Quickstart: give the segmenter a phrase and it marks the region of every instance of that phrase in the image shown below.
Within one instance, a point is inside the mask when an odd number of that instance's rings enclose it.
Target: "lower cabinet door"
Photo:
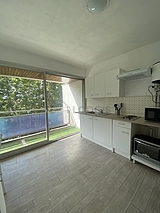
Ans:
[[[81,114],[80,117],[80,129],[82,136],[87,137],[85,138],[91,139],[93,138],[92,129],[92,116],[84,115]]]
[[[118,153],[125,157],[129,158],[130,160],[131,150],[131,140],[130,142],[131,138],[131,129],[129,129],[117,126],[113,126],[113,147],[116,153]]]
[[[93,117],[93,134],[94,138],[93,136],[94,141],[103,146],[111,150],[112,150],[112,120],[110,119],[95,117]]]

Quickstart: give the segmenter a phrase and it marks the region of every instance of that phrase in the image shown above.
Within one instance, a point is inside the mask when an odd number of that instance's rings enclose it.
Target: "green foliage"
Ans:
[[[63,103],[62,88],[61,84],[57,83],[49,82],[46,83],[47,96],[47,100],[48,108],[62,107]]]
[[[18,114],[14,111],[22,110],[26,110],[40,109],[44,108],[44,96],[43,81],[37,80],[33,80],[20,78],[8,77],[2,77],[1,75],[0,80],[0,111],[8,111],[12,112],[12,116]],[[52,82],[47,82],[46,84],[47,96],[48,106],[53,108],[54,107],[61,107],[63,102],[62,97],[62,88],[61,84],[56,83]]]

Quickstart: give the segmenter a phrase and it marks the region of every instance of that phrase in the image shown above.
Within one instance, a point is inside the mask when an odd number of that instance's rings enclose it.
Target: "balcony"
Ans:
[[[48,142],[52,142],[77,133],[79,132],[79,130],[72,121],[70,114],[70,110],[66,107],[61,107],[59,108],[53,108],[49,110],[48,115],[48,131],[47,129],[45,113],[44,109],[24,111],[22,110],[14,112],[1,112],[0,116],[0,126],[2,137],[1,150],[0,152],[1,156],[7,153],[12,152],[18,150],[22,151],[27,149],[28,147],[31,148],[36,146],[42,144],[42,145]],[[48,132],[48,138],[47,140],[47,130]],[[14,114],[20,114],[15,116]]]

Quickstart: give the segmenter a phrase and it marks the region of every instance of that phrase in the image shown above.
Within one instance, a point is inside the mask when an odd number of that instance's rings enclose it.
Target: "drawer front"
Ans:
[[[131,123],[130,122],[126,122],[117,120],[113,120],[113,125],[115,125],[121,127],[127,128],[131,129]]]

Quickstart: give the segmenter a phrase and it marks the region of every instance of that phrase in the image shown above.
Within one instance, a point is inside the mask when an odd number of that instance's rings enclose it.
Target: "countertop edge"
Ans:
[[[147,121],[143,118],[145,117],[140,117],[135,120],[126,120],[122,118],[123,114],[121,115],[116,115],[111,113],[111,114],[102,115],[96,114],[92,114],[85,112],[76,112],[76,113],[84,115],[92,116],[97,117],[109,119],[122,121],[125,122],[127,122],[135,124],[144,125],[144,126],[159,127],[160,129],[160,123],[158,122]]]

